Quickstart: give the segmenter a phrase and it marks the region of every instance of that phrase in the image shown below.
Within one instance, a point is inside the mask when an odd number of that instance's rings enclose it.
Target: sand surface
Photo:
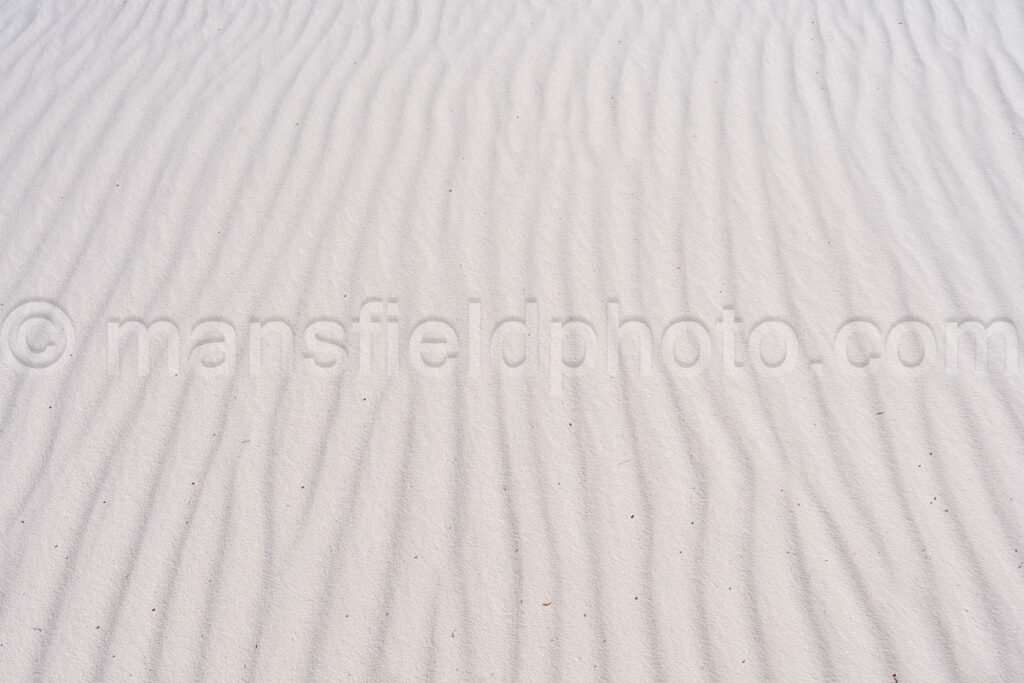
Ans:
[[[1024,7],[1017,0],[779,0],[775,2],[413,2],[8,0],[0,4],[0,680],[540,680],[1017,681],[1024,670],[1024,403],[1011,332],[1024,317]],[[989,326],[989,368],[950,367],[945,325],[969,320]],[[154,327],[147,363],[143,336],[131,321]]]

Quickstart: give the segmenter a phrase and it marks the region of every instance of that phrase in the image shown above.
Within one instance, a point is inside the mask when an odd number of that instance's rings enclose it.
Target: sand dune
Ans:
[[[8,2],[0,4],[0,423],[0,671],[2,680],[408,680],[413,679],[1012,681],[1024,671],[1024,402],[1019,375],[1005,369],[1020,341],[1005,333],[1024,313],[1024,6],[1007,0],[581,3],[215,2]],[[989,369],[950,368],[945,324],[977,321],[993,330]],[[163,323],[140,375],[140,333],[130,322]],[[270,327],[257,363],[252,323]],[[845,352],[835,341],[848,326],[853,341]],[[737,349],[723,342],[736,318]],[[605,362],[616,339],[623,362]]]

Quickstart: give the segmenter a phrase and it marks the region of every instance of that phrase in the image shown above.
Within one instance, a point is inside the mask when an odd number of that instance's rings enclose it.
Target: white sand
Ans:
[[[519,3],[74,1],[10,0],[0,5],[0,317],[6,319],[0,395],[0,680],[566,679],[570,680],[1011,681],[1024,672],[1024,405],[1019,376],[929,368],[911,377],[878,366],[860,376],[818,366],[844,322],[865,318],[882,332],[910,317],[931,325],[940,343],[946,320],[1024,321],[1024,6],[1014,0]],[[778,376],[717,361],[690,377],[666,367],[659,335],[671,321],[693,317],[713,332],[730,310],[747,326],[772,318],[793,326],[802,350],[797,367]],[[655,331],[653,372],[585,363],[578,375],[549,368],[550,319],[585,318],[604,344],[607,302]],[[292,369],[248,369],[248,321],[280,320],[299,331],[318,318],[345,326],[348,366],[334,375],[310,371],[300,335]],[[484,341],[501,319],[524,316],[527,299],[538,302],[540,353],[535,376],[501,370],[486,353],[479,376],[472,371],[469,303],[479,300]],[[108,321],[167,319],[181,330],[184,360],[175,374],[155,350],[152,372],[138,378],[129,344],[119,369],[107,368]],[[355,317],[366,299],[395,299],[400,367],[358,375]],[[413,369],[404,341],[421,318],[440,319],[457,331],[460,349],[434,376]],[[214,318],[239,334],[236,368],[208,378],[189,352],[193,326]],[[21,325],[29,301],[67,313],[75,344],[38,318]],[[62,356],[48,372],[19,365],[50,348]],[[581,360],[580,335],[569,335],[565,358]]]

